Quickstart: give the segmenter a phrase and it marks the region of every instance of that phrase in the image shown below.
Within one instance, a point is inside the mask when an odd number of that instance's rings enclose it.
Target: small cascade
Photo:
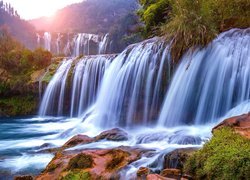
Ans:
[[[57,34],[56,45],[56,52],[58,56],[60,54],[60,50],[61,40],[63,36],[62,37],[61,33],[59,33]]]
[[[49,32],[45,32],[43,37],[44,39],[44,49],[45,49],[49,51],[51,50],[51,38],[52,38],[50,33]]]
[[[37,33],[36,32],[37,40],[37,46],[40,47],[41,45],[41,36]]]
[[[243,103],[243,104],[250,99],[250,29],[243,30],[235,29],[222,34],[210,44],[207,48],[190,53],[190,52],[185,55],[173,78],[166,97],[159,120],[159,125],[170,126],[174,126],[186,124],[194,124],[198,125],[203,124],[217,122],[220,117],[225,116],[225,114],[233,108]],[[245,108],[241,108],[239,113],[239,107],[238,109],[237,114],[248,113],[250,109]]]
[[[99,41],[99,54],[103,54],[107,53],[109,40],[109,36],[107,33],[102,39],[100,43]]]
[[[95,101],[97,93],[99,89],[100,84],[104,74],[114,56],[91,56],[87,57],[84,57],[81,59],[79,61],[76,65],[74,71],[73,83],[72,87],[71,108],[70,113],[71,117],[79,116]]]
[[[36,34],[37,38],[37,43],[38,47],[42,47],[47,50],[54,54],[58,55],[62,53],[66,56],[70,56],[75,57],[82,55],[90,55],[107,54],[112,52],[110,46],[111,46],[111,42],[108,34],[102,36],[102,35],[91,34],[83,33],[74,34],[56,33],[44,32],[44,34],[42,35],[38,33]],[[43,40],[41,43],[41,38],[43,35]]]
[[[64,60],[61,64],[53,77],[48,85],[44,94],[43,99],[40,106],[39,113],[40,116],[52,115],[56,112],[58,116],[64,115],[63,114],[64,98],[65,94],[66,84],[67,77],[72,63],[73,59],[69,59],[71,60]]]
[[[93,112],[86,112],[92,115],[84,121],[90,121],[100,127],[112,127],[117,126],[128,127],[138,125],[149,125],[156,119],[162,103],[162,97],[165,92],[170,70],[170,66],[169,47],[159,38],[155,38],[144,42],[130,46],[125,51],[115,58],[105,73],[101,88],[96,101],[91,110]]]

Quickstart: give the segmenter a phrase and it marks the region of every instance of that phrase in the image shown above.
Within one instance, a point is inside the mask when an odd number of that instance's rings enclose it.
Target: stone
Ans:
[[[223,121],[213,128],[212,132],[214,132],[216,130],[220,129],[224,127],[230,127],[237,133],[249,139],[250,139],[250,113],[246,114],[244,114],[242,115],[229,118]]]
[[[162,170],[160,174],[162,177],[173,178],[179,179],[181,176],[181,170],[177,169],[165,169],[163,170]]]
[[[137,172],[137,177],[140,178],[145,178],[149,173],[150,175],[150,169],[146,167],[140,167],[138,171]]]
[[[69,140],[63,145],[63,148],[67,148],[74,147],[74,146],[86,144],[91,143],[95,140],[94,139],[88,136],[84,135],[77,135],[73,137]]]
[[[96,141],[103,140],[118,141],[124,141],[128,140],[128,134],[124,131],[123,130],[118,128],[113,128],[115,129],[108,130],[103,132],[97,136],[95,138]]]
[[[165,170],[166,169],[173,168],[182,170],[187,159],[189,157],[200,148],[180,148],[182,149],[177,149],[169,153],[164,156],[164,162],[163,166]]]
[[[148,176],[147,174],[146,180],[176,180],[174,179],[166,178],[161,176],[157,174],[149,174]]]
[[[40,180],[56,180],[61,178],[67,176],[67,174],[71,172],[82,173],[86,173],[93,179],[119,179],[119,171],[131,163],[141,158],[141,149],[121,146],[121,147],[110,149],[91,149],[66,151],[62,151],[58,152],[43,172],[35,179]]]

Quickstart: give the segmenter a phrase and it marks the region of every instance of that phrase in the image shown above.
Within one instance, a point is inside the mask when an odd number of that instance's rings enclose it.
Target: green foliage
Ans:
[[[88,172],[80,171],[71,171],[64,177],[60,179],[65,180],[90,180],[91,178],[90,174]]]
[[[184,168],[187,173],[189,173],[195,177],[195,179],[218,179],[222,180],[233,179],[237,180],[238,179],[250,179],[250,143],[249,139],[247,139],[234,132],[231,128],[223,128],[223,129],[215,131],[214,135],[210,141],[204,145],[204,147],[189,158]]]
[[[164,6],[157,5],[162,1],[146,0],[140,0],[143,6],[143,10],[140,10],[139,14],[146,25],[146,31],[150,30],[149,35],[155,27],[160,28],[160,34],[166,36],[168,40],[173,40],[172,49],[172,56],[174,60],[178,60],[182,54],[192,47],[205,46],[221,32],[234,28],[246,28],[250,26],[250,0],[166,0]],[[155,21],[154,17],[162,17],[156,20]],[[156,7],[161,8],[159,11]],[[165,7],[165,15],[163,10]]]
[[[170,10],[169,0],[161,0],[157,1],[153,0],[140,0],[141,5],[142,3],[143,8],[138,11],[138,15],[142,18],[141,19],[145,24],[145,35],[149,35],[153,31],[157,30],[157,26],[158,26],[163,23],[166,22],[168,14],[169,14]]]
[[[27,115],[33,113],[34,113],[35,110],[37,106],[37,99],[30,95],[25,95],[27,96],[15,96],[8,98],[0,98],[0,113],[1,113],[12,116],[23,115]]]

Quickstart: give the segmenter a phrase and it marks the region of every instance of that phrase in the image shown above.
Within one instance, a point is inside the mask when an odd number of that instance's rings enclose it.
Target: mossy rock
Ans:
[[[93,163],[94,163],[93,159],[90,155],[86,154],[78,154],[78,155],[74,157],[70,160],[67,168],[68,170],[79,169],[85,169],[93,167]]]
[[[62,177],[61,180],[90,180],[91,178],[90,174],[88,173],[90,172],[80,171],[71,171],[69,172],[68,172],[66,176]]]
[[[184,171],[189,174],[190,174],[196,179],[217,179],[222,180],[233,179],[237,180],[238,179],[244,180],[250,179],[250,140],[238,134],[232,129],[228,127],[226,127],[218,130],[214,131],[214,135],[210,141],[205,144],[203,148],[195,153],[189,158],[184,166]]]
[[[127,152],[125,152],[119,149],[113,149],[115,150],[111,150],[109,153],[109,154],[111,157],[112,158],[111,161],[108,162],[106,168],[111,171],[112,170],[116,170],[120,168],[122,166],[123,166],[124,163],[128,163],[124,160],[129,156],[129,153]]]

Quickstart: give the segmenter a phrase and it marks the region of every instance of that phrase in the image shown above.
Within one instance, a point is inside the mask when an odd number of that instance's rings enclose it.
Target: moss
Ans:
[[[119,150],[110,150],[112,151],[108,153],[110,154],[112,159],[111,160],[111,161],[107,163],[106,168],[109,170],[114,170],[119,169],[121,165],[122,165],[125,160],[126,157],[129,156],[129,153],[123,151],[118,149]]]
[[[93,166],[93,162],[94,162],[91,156],[86,154],[78,154],[78,155],[74,157],[70,160],[67,168],[68,170],[79,169],[84,169],[91,168]]]
[[[4,98],[0,99],[0,113],[2,113],[9,116],[26,115],[33,113],[36,109],[37,105],[37,99],[34,97],[30,95],[26,95],[28,96],[16,96],[8,98]]]
[[[59,63],[59,61],[55,61],[48,67],[47,71],[42,80],[42,82],[49,83],[56,71],[58,67]]]
[[[189,158],[186,163],[184,167],[185,172],[193,175],[197,179],[218,179],[222,180],[233,179],[250,179],[250,141],[247,139],[236,133],[230,128],[222,128],[222,129],[215,131],[214,135],[210,141],[204,145],[204,147]]]
[[[68,172],[66,176],[62,177],[61,180],[90,180],[91,178],[90,174],[88,173],[90,172],[80,171],[71,171],[69,172]]]

